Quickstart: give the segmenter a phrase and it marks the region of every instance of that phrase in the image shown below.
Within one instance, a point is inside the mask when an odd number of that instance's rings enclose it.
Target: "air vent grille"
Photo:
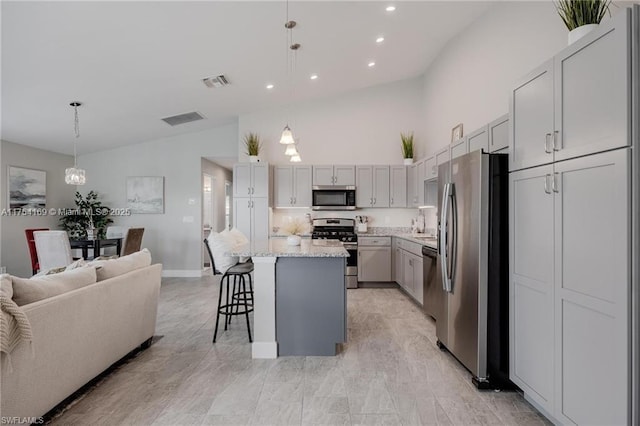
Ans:
[[[197,112],[191,112],[169,117],[162,118],[162,120],[171,126],[175,126],[187,123],[204,119],[204,116]]]
[[[210,88],[217,88],[225,86],[229,84],[229,82],[225,75],[219,75],[218,76],[205,78],[202,80],[205,85]]]

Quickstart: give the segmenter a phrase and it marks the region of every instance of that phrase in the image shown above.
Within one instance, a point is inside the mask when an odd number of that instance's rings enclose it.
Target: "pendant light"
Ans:
[[[75,134],[74,145],[74,166],[65,170],[65,183],[72,185],[84,185],[86,182],[85,170],[77,167],[77,140],[80,134],[79,132],[79,128],[78,107],[83,104],[80,102],[74,101],[69,104],[74,108],[74,130]]]
[[[290,97],[291,102],[293,99],[294,88],[293,75],[295,71],[296,59],[296,54],[301,45],[293,42],[293,30],[296,26],[297,22],[293,20],[289,20],[289,2],[287,0],[286,5],[286,20],[285,25],[287,37],[287,46],[286,51],[287,55],[287,72],[289,81]],[[296,142],[291,129],[287,123],[284,128],[280,140],[280,144],[286,145],[285,155],[290,156],[290,161],[294,161],[293,158],[296,157],[297,161],[301,161],[296,146]]]

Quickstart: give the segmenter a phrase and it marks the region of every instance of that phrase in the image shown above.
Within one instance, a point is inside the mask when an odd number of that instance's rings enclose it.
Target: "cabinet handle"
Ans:
[[[251,189],[252,188],[248,187],[248,195],[252,194],[251,193]]]
[[[255,193],[255,189],[253,186],[251,189],[251,193],[254,194]]]
[[[545,193],[550,194],[551,194],[551,191],[549,189],[548,181],[551,176],[550,174],[546,174],[545,177],[544,185],[544,189]]]
[[[374,206],[375,205],[377,201],[377,198],[374,198],[373,201]]]
[[[545,143],[544,147],[545,153],[550,154],[552,153],[552,151],[549,147],[551,140],[552,133],[547,133],[545,136]]]
[[[297,202],[297,198],[295,196],[294,198],[293,201],[294,199],[294,204],[298,203]]]
[[[394,203],[394,199],[395,198],[391,197],[390,202],[391,205],[395,204]]]
[[[554,151],[558,151],[561,149],[556,145],[558,145],[558,141],[559,131],[555,130],[553,134],[553,149]]]
[[[413,266],[413,259],[409,259],[409,266]]]
[[[560,175],[559,174],[557,171],[555,174],[554,172],[552,183],[552,188],[553,192],[558,193],[559,193],[559,191],[556,180],[556,177]]]
[[[251,202],[249,199],[248,204],[248,208],[251,208]]]
[[[290,197],[290,204],[293,204],[293,199],[294,198]]]

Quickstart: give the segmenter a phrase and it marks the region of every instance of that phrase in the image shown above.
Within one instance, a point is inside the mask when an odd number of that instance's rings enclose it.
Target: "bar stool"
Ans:
[[[220,286],[215,329],[213,337],[213,343],[217,342],[216,341],[220,315],[225,315],[225,326],[225,332],[232,316],[245,315],[249,340],[250,343],[252,340],[249,317],[249,313],[253,311],[253,293],[251,273],[254,269],[253,263],[247,262],[234,265],[227,270],[222,276],[220,282]],[[214,258],[207,239],[205,239],[204,243],[211,261],[211,266],[215,276],[222,274],[216,269]],[[249,285],[249,290],[247,290],[245,277],[248,277]],[[223,287],[226,287],[224,294],[225,300],[223,304]],[[231,281],[233,276],[233,285],[230,289]]]

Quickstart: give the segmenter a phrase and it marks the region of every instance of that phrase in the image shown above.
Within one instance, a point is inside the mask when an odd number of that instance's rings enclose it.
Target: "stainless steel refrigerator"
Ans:
[[[504,388],[512,386],[508,378],[508,173],[507,155],[501,154],[486,154],[479,150],[443,163],[438,169],[438,192],[439,240],[437,270],[437,286],[432,286],[429,296],[439,301],[435,314],[438,346],[446,349],[458,359],[473,375],[473,383],[480,388]]]

